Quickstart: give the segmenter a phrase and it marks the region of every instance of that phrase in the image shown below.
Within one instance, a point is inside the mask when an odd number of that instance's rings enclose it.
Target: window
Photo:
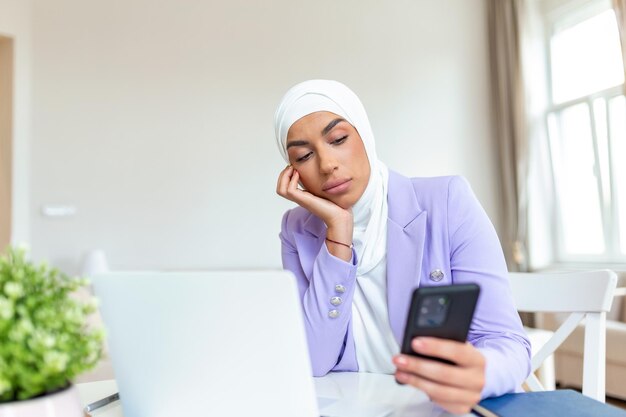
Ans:
[[[624,70],[615,14],[608,0],[570,1],[563,7],[547,14],[546,23],[548,61],[549,105],[546,114],[546,121],[555,194],[554,209],[554,226],[557,237],[554,250],[557,260],[562,262],[583,261],[626,262],[626,101],[623,94]]]

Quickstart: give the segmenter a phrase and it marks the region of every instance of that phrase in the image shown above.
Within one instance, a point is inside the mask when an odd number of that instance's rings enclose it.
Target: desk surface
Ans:
[[[443,417],[452,415],[443,411],[428,400],[425,394],[411,387],[397,385],[392,375],[385,375],[365,373],[346,372],[344,373],[333,373],[321,378],[314,378],[316,390],[318,397],[325,398],[349,400],[349,403],[357,404],[361,407],[387,406],[394,411],[389,416],[396,417]],[[114,380],[105,380],[96,382],[77,384],[81,401],[85,405],[117,392],[117,386]],[[122,409],[119,402],[115,402],[91,413],[95,417],[123,417]],[[471,417],[471,413],[466,416]]]

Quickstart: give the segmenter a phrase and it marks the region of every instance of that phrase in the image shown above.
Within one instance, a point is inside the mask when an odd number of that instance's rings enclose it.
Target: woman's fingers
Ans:
[[[314,196],[306,191],[298,188],[300,178],[298,173],[290,164],[280,174],[277,187],[277,193],[283,197],[300,205],[310,210],[317,204],[327,204],[328,201],[318,197]]]
[[[299,178],[299,174],[290,164],[280,174],[277,186],[277,193],[281,196],[306,208],[307,200],[311,198],[310,194],[298,188]]]
[[[460,367],[443,363],[437,361],[412,357],[408,355],[401,355],[393,359],[399,371],[413,374],[421,376],[435,382],[441,383],[445,383],[452,386],[456,386],[465,387],[467,383],[466,381],[468,377],[466,370]]]
[[[470,343],[464,342],[464,343],[455,341],[431,337],[419,337],[412,340],[412,348],[417,352],[424,355],[434,356],[451,361],[462,367],[484,366],[484,358],[480,352],[473,347]]]
[[[303,207],[323,220],[329,228],[338,224],[348,226],[349,232],[349,236],[345,236],[347,242],[352,240],[352,215],[350,211],[344,209],[331,201],[315,195],[298,187],[300,178],[299,173],[289,164],[280,174],[278,179],[276,192],[281,196]]]
[[[281,171],[278,177],[277,182],[276,189],[276,193],[281,196],[283,196],[283,184],[286,172],[289,167],[287,167]]]
[[[276,192],[281,196],[287,198],[287,188],[293,172],[293,166],[289,165],[284,169],[282,170],[279,176],[277,183],[277,187]]]
[[[484,386],[484,374],[480,368],[471,367],[467,368],[456,365],[445,364],[434,360],[418,358],[412,357],[408,355],[400,355],[394,358],[394,363],[397,367],[398,371],[415,375],[422,377],[436,383],[480,392]]]
[[[448,403],[454,403],[460,405],[464,405],[469,408],[480,401],[480,392],[465,389],[441,384],[421,377],[414,374],[397,371],[395,376],[398,381],[415,387],[426,393],[431,400],[441,405]]]
[[[409,384],[423,391],[435,402],[447,410],[454,413],[465,413],[480,400],[485,381],[485,359],[482,353],[469,343],[462,343],[448,340],[426,337],[422,337],[412,340],[412,348],[419,353],[453,361],[457,365],[452,365],[425,358],[408,355],[397,355],[392,359],[397,368],[396,378],[399,382]]]
[[[484,356],[470,344],[448,340],[432,338],[418,338],[413,341],[412,346],[417,352],[425,355],[439,357],[455,362],[456,366],[433,360],[407,355],[397,355],[393,360],[398,370],[418,375],[432,381],[448,385],[481,391],[484,386],[484,373],[485,363]]]
[[[292,198],[297,199],[298,197],[297,193],[303,191],[298,188],[299,174],[296,170],[293,170],[290,180],[288,184],[288,193]]]

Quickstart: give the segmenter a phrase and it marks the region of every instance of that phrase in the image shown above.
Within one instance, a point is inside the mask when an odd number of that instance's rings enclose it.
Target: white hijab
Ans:
[[[319,111],[328,111],[342,117],[356,128],[363,142],[370,165],[370,178],[364,193],[352,208],[354,219],[353,241],[358,262],[357,275],[361,276],[369,272],[385,257],[388,209],[387,199],[388,183],[388,169],[377,157],[374,136],[365,109],[356,94],[344,85],[336,81],[324,80],[309,80],[296,85],[286,93],[276,111],[274,121],[275,133],[279,149],[285,161],[289,163],[286,145],[288,130],[299,119],[309,114]]]

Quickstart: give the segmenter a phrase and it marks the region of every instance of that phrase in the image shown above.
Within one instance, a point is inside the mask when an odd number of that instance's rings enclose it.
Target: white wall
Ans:
[[[31,84],[32,80],[31,67],[32,52],[31,39],[31,0],[0,0],[0,34],[12,38],[14,43],[14,62],[13,119],[13,154],[12,197],[11,242],[16,243],[27,243],[30,239],[29,192],[30,162],[31,104]]]
[[[407,175],[463,174],[467,176],[494,222],[499,220],[499,194],[490,124],[485,6],[483,0],[402,0],[390,2],[356,0],[304,2],[289,0],[253,1],[150,0],[34,0],[34,114],[31,224],[33,253],[73,272],[86,249],[104,248],[112,268],[142,268],[273,267],[281,265],[278,234],[282,212],[292,204],[281,200],[274,192],[277,174],[284,165],[274,143],[272,121],[275,105],[289,86],[308,78],[334,78],[347,84],[359,95],[368,110],[378,144],[379,156],[391,167]],[[39,213],[42,204],[75,204],[78,214],[68,218],[45,218]]]

